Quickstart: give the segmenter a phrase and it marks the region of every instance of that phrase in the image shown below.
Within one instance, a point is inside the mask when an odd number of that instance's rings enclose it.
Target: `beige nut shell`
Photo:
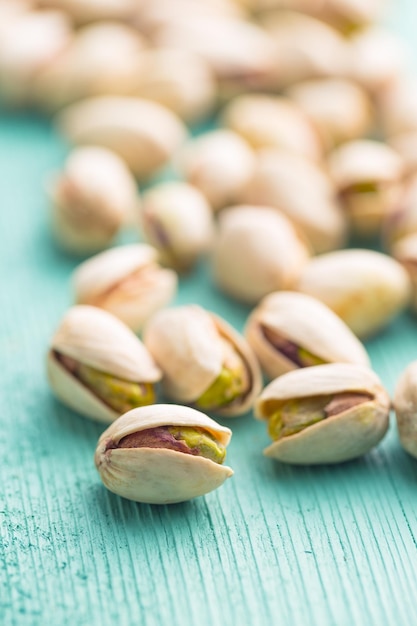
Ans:
[[[191,408],[177,405],[153,405],[130,411],[113,423],[100,437],[94,458],[97,469],[105,486],[114,493],[132,500],[146,503],[161,504],[180,502],[205,494],[221,486],[234,473],[231,468],[216,463],[206,458],[161,448],[122,448],[106,449],[109,442],[117,443],[124,437],[132,433],[160,426],[185,426],[202,428],[210,432],[218,441],[227,446],[231,437],[231,430],[221,426],[204,414]]]
[[[95,307],[81,305],[72,307],[65,315],[51,341],[47,361],[48,378],[55,394],[62,402],[80,413],[100,422],[109,423],[118,417],[118,413],[105,404],[67,370],[63,366],[55,357],[54,351],[101,371],[132,382],[154,383],[160,380],[162,375],[148,351],[135,334],[119,320],[107,312]]]
[[[357,363],[366,366],[370,365],[369,358],[363,346],[342,320],[325,305],[316,299],[304,294],[283,291],[271,294],[262,300],[258,307],[254,310],[248,319],[245,330],[245,335],[266,374],[272,379],[292,370],[299,369],[298,365],[274,348],[261,331],[261,325],[280,334],[283,338],[287,339],[325,361],[330,363],[335,362]]]
[[[310,426],[298,433],[274,442],[264,451],[265,455],[288,463],[305,464],[337,463],[355,458],[366,453],[382,439],[388,429],[390,400],[377,375],[369,369],[359,365],[334,363],[307,368],[290,372],[270,383],[264,390],[255,405],[255,414],[258,419],[268,419],[269,412],[275,403],[286,400],[347,392],[369,393],[375,398],[366,403],[361,410],[355,407]]]
[[[398,431],[401,443],[403,447],[408,453],[417,458],[417,361],[414,361],[408,365],[399,378],[394,394],[393,402],[397,421]]]
[[[163,372],[163,386],[168,396],[176,401],[190,403],[194,402],[207,390],[220,374],[223,362],[223,349],[221,336],[230,341],[245,363],[251,378],[251,387],[242,403],[224,407],[216,411],[219,415],[232,416],[243,414],[251,408],[254,399],[261,389],[261,376],[259,366],[251,349],[243,337],[222,319],[196,305],[190,305],[161,311],[151,319],[144,332],[144,343]]]

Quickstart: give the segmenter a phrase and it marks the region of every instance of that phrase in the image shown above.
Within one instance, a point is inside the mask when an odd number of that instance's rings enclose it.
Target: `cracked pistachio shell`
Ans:
[[[279,89],[301,81],[312,78],[337,77],[346,75],[350,63],[348,46],[343,36],[335,29],[318,19],[295,11],[280,10],[266,13],[261,19],[261,24],[272,37],[275,44],[275,58],[274,73],[271,77],[272,87]]]
[[[109,245],[115,237],[120,229],[131,217],[136,212],[139,201],[135,181],[125,164],[117,155],[107,149],[93,146],[74,149],[68,158],[63,171],[52,179],[48,189],[52,205],[52,229],[57,242],[68,251],[74,254],[91,254]]]
[[[306,464],[336,463],[356,458],[366,453],[383,438],[388,428],[389,420],[390,399],[376,374],[366,367],[350,364],[334,363],[297,370],[286,374],[271,382],[263,391],[255,404],[255,414],[258,419],[268,420],[274,411],[282,402],[290,400],[294,401],[328,395],[350,393],[368,394],[373,397],[364,403],[349,408],[309,426],[297,433],[287,436],[275,441],[263,451],[265,455],[287,463]]]
[[[365,91],[359,86],[351,81],[338,78],[329,78],[304,81],[293,86],[288,90],[287,94],[290,98],[305,114],[309,118],[316,129],[326,149],[330,149],[338,144],[361,137],[368,132],[372,124],[372,107],[370,99]]]
[[[295,286],[296,290],[316,298],[324,303],[337,314],[358,337],[363,338],[375,333],[389,323],[394,316],[407,306],[410,294],[410,283],[407,273],[398,262],[386,255],[369,250],[352,249],[329,253],[312,259],[305,267],[298,282]]]
[[[37,0],[37,4],[41,7],[48,7],[59,8],[66,12],[77,25],[104,20],[128,20],[135,16],[137,9],[137,0]]]
[[[168,162],[185,138],[187,133],[183,124],[176,115],[161,105],[147,100],[132,97],[102,96],[87,99],[69,106],[60,113],[57,119],[57,126],[67,138],[74,143],[99,145],[111,149],[124,159],[134,174],[139,178],[148,178]]]
[[[155,186],[144,194],[140,215],[141,224],[146,240],[159,251],[161,261],[166,265],[178,270],[188,270],[196,263],[198,259],[210,249],[214,234],[214,222],[211,208],[203,195],[197,188],[182,182],[167,182]]]
[[[415,233],[405,236],[395,242],[392,248],[392,255],[397,261],[401,263],[408,273],[411,283],[411,307],[416,314],[417,312],[417,231]]]
[[[243,414],[251,408],[254,399],[261,389],[261,376],[259,366],[251,349],[243,337],[222,319],[196,305],[188,305],[161,311],[150,320],[144,331],[144,343],[163,372],[163,385],[168,397],[176,401],[191,404],[197,401],[211,386],[218,378],[221,373],[225,357],[224,340],[231,346],[241,360],[248,380],[248,389],[231,403],[216,410],[219,415],[231,417]]]
[[[154,247],[144,244],[132,244],[114,248],[99,254],[81,264],[74,274],[73,281],[76,303],[81,304],[87,304],[104,309],[116,316],[136,332],[140,331],[147,319],[170,302],[176,293],[177,283],[177,277],[174,271],[161,268],[157,262],[158,254]]]
[[[75,360],[82,364],[124,380],[138,383],[155,383],[161,379],[161,373],[148,351],[139,339],[119,320],[107,312],[91,306],[74,306],[66,313],[52,339],[47,359],[47,369],[50,385],[55,395],[66,405],[85,416],[104,423],[111,423],[121,414],[106,404],[60,363],[56,357],[55,352]]]
[[[144,46],[143,40],[136,30],[120,23],[105,22],[87,26],[77,31],[71,43],[39,75],[34,85],[37,103],[48,111],[54,111],[79,99],[102,95],[128,95],[132,93],[140,66],[139,59]]]
[[[391,85],[402,72],[405,66],[406,50],[401,40],[392,33],[374,25],[361,30],[350,39],[351,59],[351,66],[350,77],[369,92],[376,96]]]
[[[347,240],[347,219],[336,199],[334,187],[330,178],[323,168],[310,160],[283,150],[271,149],[264,149],[259,151],[252,176],[242,197],[248,204],[270,206],[281,210],[299,229],[306,237],[316,253],[327,252],[342,247]],[[304,190],[300,194],[300,184]]]
[[[31,103],[33,82],[37,75],[46,66],[53,61],[70,42],[72,35],[71,26],[67,16],[61,11],[23,11],[16,19],[11,19],[5,29],[1,29],[0,48],[0,68],[1,100],[11,105],[23,105]]]
[[[379,234],[384,218],[395,210],[402,191],[403,162],[400,156],[388,146],[379,142],[371,140],[356,140],[342,145],[331,153],[328,163],[329,172],[339,193],[339,197],[354,229],[358,234],[366,237]]]
[[[414,361],[408,365],[399,378],[394,394],[393,404],[396,416],[398,431],[401,443],[404,449],[413,457],[417,458],[417,361]]]
[[[214,281],[222,291],[239,300],[250,303],[256,303],[267,294],[278,290],[291,288],[298,280],[309,257],[309,251],[303,239],[298,235],[291,222],[276,209],[260,206],[239,206],[226,209],[221,213],[219,221],[219,232],[214,247],[212,260]]]
[[[312,358],[311,364],[340,362],[353,363],[369,366],[370,362],[366,351],[361,343],[339,317],[324,304],[312,297],[298,293],[282,291],[270,294],[254,310],[248,319],[245,330],[245,336],[256,355],[264,371],[272,379],[288,372],[306,366],[293,360],[290,353],[285,354],[285,344],[282,352],[266,335],[272,333],[293,344],[296,356],[300,353]]]
[[[257,94],[246,94],[237,97],[227,105],[223,113],[222,120],[224,125],[241,136],[255,149],[266,148],[278,148],[301,155],[313,160],[318,160],[322,154],[322,147],[318,136],[310,121],[300,109],[288,99],[282,97]]]
[[[110,491],[128,499],[144,503],[163,504],[182,502],[207,493],[221,486],[233,473],[232,469],[206,458],[165,448],[117,448],[122,438],[141,431],[162,426],[182,426],[207,430],[221,445],[227,446],[232,434],[230,430],[218,424],[203,413],[188,407],[162,404],[132,410],[122,416],[111,425],[100,437],[94,457],[96,467],[104,484]]]
[[[237,134],[228,130],[217,130],[200,136],[187,144],[179,158],[179,168],[187,181],[199,189],[207,198],[214,211],[217,211],[238,201],[241,197],[242,192],[251,178],[255,162],[255,157],[253,151],[247,142]]]
[[[141,55],[139,68],[135,82],[135,95],[157,102],[171,110],[183,119],[192,122],[207,116],[214,107],[216,99],[216,85],[211,69],[205,60],[192,52],[170,48],[150,49]]]

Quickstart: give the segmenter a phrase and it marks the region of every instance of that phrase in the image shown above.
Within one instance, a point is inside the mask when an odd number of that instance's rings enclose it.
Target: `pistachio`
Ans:
[[[188,182],[196,186],[207,198],[214,211],[230,206],[239,200],[243,190],[251,177],[255,162],[254,154],[247,142],[237,134],[227,130],[216,130],[193,139],[185,148],[179,159],[180,170]]]
[[[392,248],[392,254],[395,259],[402,264],[402,265],[408,273],[411,283],[412,292],[411,293],[411,306],[414,312],[417,313],[417,231],[414,233],[403,237],[394,244]]]
[[[38,76],[34,85],[35,94],[37,103],[48,111],[53,111],[82,98],[103,95],[128,95],[132,93],[140,65],[140,56],[145,43],[136,30],[120,23],[104,22],[87,26],[77,31],[72,41]]]
[[[127,20],[133,18],[137,10],[137,0],[37,0],[37,4],[41,7],[50,7],[59,8],[66,12],[77,25],[94,22],[102,20]]]
[[[348,35],[357,31],[361,32],[369,24],[379,19],[385,5],[385,0],[367,0],[367,2],[363,2],[356,0],[325,0],[325,2],[317,3],[313,2],[313,7],[318,9],[316,13],[317,17],[327,21],[332,24],[344,34]]]
[[[135,95],[160,103],[177,114],[181,118],[190,122],[194,122],[208,115],[214,106],[216,97],[216,87],[213,75],[206,61],[195,54],[186,50],[180,50],[169,48],[161,48],[147,51],[141,55],[139,71],[136,80]]]
[[[295,286],[296,290],[314,297],[323,302],[339,316],[356,335],[362,338],[377,332],[384,326],[407,305],[410,294],[410,282],[406,272],[398,262],[384,254],[368,250],[353,249],[328,253],[312,259],[304,269],[298,282]]]
[[[167,163],[186,136],[185,127],[176,115],[161,105],[154,102],[131,97],[102,96],[87,99],[79,103],[73,104],[62,111],[57,118],[58,127],[69,140],[75,143],[100,145],[111,149],[124,159],[135,175],[139,178],[147,178]]]
[[[291,370],[334,362],[356,363],[369,366],[369,359],[363,346],[339,317],[326,306],[314,298],[302,294],[283,291],[271,294],[264,298],[248,319],[245,330],[245,336],[257,356],[262,368],[269,378],[275,378]]]
[[[403,133],[413,132],[417,130],[417,80],[409,76],[400,75],[396,80],[392,81],[380,95],[378,100],[380,117],[385,135],[389,137]]]
[[[259,206],[241,206],[225,209],[220,216],[218,236],[214,246],[213,261],[213,273],[216,284],[225,292],[239,300],[250,303],[256,303],[267,294],[277,290],[291,288],[297,281],[309,256],[309,252],[303,240],[296,232],[290,221],[276,209]]]
[[[345,144],[336,149],[330,156],[329,163],[329,171],[337,189],[343,206],[356,233],[366,237],[379,234],[384,218],[395,210],[402,191],[401,180],[403,173],[403,164],[400,156],[387,146],[377,141],[365,140],[357,140]]]
[[[287,93],[290,98],[305,114],[311,121],[319,134],[322,142],[326,149],[330,149],[338,144],[361,137],[369,131],[372,123],[372,107],[370,99],[364,90],[352,81],[336,78],[331,79],[320,79],[305,81],[292,86]]]
[[[398,381],[394,394],[394,398],[393,402],[396,416],[398,431],[401,443],[404,449],[411,455],[417,458],[417,396],[416,392],[417,388],[417,361],[412,361],[402,373]]]
[[[255,149],[266,148],[279,148],[316,160],[320,159],[322,148],[318,136],[311,123],[302,111],[288,99],[282,97],[254,94],[252,95],[242,95],[233,100],[225,109],[223,115],[223,123],[229,128],[241,136]]]
[[[412,176],[417,173],[417,127],[414,131],[399,133],[388,138],[389,145],[400,155],[403,160],[405,171],[405,177]]]
[[[161,268],[157,262],[158,254],[154,248],[146,244],[132,244],[115,248],[97,255],[81,264],[76,271],[73,278],[76,303],[91,305],[108,311],[120,319],[136,332],[140,331],[145,323],[155,312],[169,303],[175,295],[177,284],[177,274],[171,270]]]
[[[143,344],[124,324],[108,313],[94,307],[86,306],[75,306],[70,309],[64,317],[51,342],[47,360],[47,368],[50,385],[56,396],[65,404],[83,415],[104,423],[111,423],[121,414],[135,407],[155,403],[154,384],[161,379],[161,373]]]
[[[388,249],[392,250],[393,245],[399,240],[403,238],[417,233],[417,171],[407,182],[404,186],[403,191],[395,209],[392,213],[387,216],[384,222],[382,232],[385,245]]]
[[[169,182],[156,185],[144,195],[141,213],[141,223],[145,238],[160,252],[160,258],[163,263],[180,271],[188,270],[197,262],[198,258],[207,252],[211,246],[214,233],[214,228],[212,212],[208,202],[198,189],[185,183],[177,182]]]
[[[261,378],[258,364],[250,348],[244,339],[222,319],[196,305],[190,305],[161,311],[150,320],[144,331],[144,343],[164,373],[163,386],[168,397],[176,401],[194,405],[198,408],[215,412],[230,417],[240,415],[248,411],[261,387]]]
[[[390,402],[389,397],[376,374],[369,369],[360,365],[333,363],[290,372],[271,382],[264,390],[256,402],[255,413],[257,418],[267,420],[269,433],[274,442],[264,451],[265,455],[288,463],[305,464],[335,463],[349,460],[365,454],[383,438],[388,428]]]
[[[332,182],[326,172],[312,161],[298,155],[288,153],[287,151],[274,149],[264,149],[259,151],[253,175],[242,195],[243,199],[250,204],[270,206],[279,209],[294,223],[310,242],[315,252],[326,252],[341,247],[347,240],[347,218],[335,198],[335,191]],[[303,193],[299,193],[302,180]],[[310,210],[314,206],[314,211]]]
[[[123,497],[139,502],[157,504],[165,504],[185,501],[205,494],[221,486],[234,472],[223,464],[231,434],[229,429],[221,426],[204,414],[192,408],[176,405],[165,405],[161,404],[132,410],[115,421],[100,437],[94,458],[97,469],[104,484],[109,490]]]
[[[106,149],[88,146],[76,149],[69,155],[63,172],[49,183],[49,192],[52,202],[52,226],[54,235],[59,245],[74,254],[83,254],[94,253],[110,244],[120,229],[137,209],[139,200],[134,179],[125,164],[117,155]]]

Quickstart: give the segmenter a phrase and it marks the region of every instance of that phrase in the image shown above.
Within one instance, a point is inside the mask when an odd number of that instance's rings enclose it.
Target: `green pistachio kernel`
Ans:
[[[223,366],[219,375],[206,391],[199,397],[195,404],[199,409],[206,410],[213,410],[227,405],[231,403],[245,392],[246,384],[246,378],[244,366],[242,365],[233,369]]]
[[[373,194],[377,192],[379,187],[377,183],[373,181],[362,181],[351,185],[349,188],[349,192],[356,193],[368,193]]]
[[[184,442],[190,450],[194,450],[198,451],[198,455],[209,459],[219,464],[222,464],[226,455],[226,449],[220,442],[216,441],[210,433],[202,429],[182,426],[172,426],[167,429],[176,439]]]
[[[105,403],[116,411],[122,414],[134,408],[155,403],[155,392],[152,383],[138,383],[120,379],[112,375],[100,371],[84,364],[80,364],[77,370],[77,374],[80,380],[91,390]]]
[[[302,365],[304,367],[319,365],[327,363],[325,360],[315,355],[307,350],[303,348],[299,347],[297,355],[299,361]]]

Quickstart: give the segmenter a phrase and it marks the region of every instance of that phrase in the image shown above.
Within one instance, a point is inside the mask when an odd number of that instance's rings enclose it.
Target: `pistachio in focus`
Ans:
[[[63,171],[50,180],[48,189],[52,204],[51,211],[53,234],[58,244],[72,254],[81,255],[94,253],[108,246],[117,235],[122,226],[126,224],[137,211],[139,200],[134,179],[123,161],[115,154],[108,149],[92,146],[75,148],[68,158]]]
[[[207,493],[221,486],[234,472],[223,464],[226,454],[226,449],[232,434],[230,430],[220,425],[201,412],[185,406],[161,404],[132,410],[115,421],[100,437],[94,458],[97,469],[104,484],[109,490],[123,497],[143,503],[162,504],[181,502]]]
[[[158,254],[155,248],[146,244],[131,244],[114,248],[99,254],[80,264],[74,274],[73,281],[76,303],[90,305],[103,309],[111,313],[121,320],[136,332],[140,332],[144,324],[155,312],[164,307],[173,299],[177,288],[177,275],[173,270],[161,268],[158,262]]]
[[[261,377],[259,367],[250,347],[240,335],[222,319],[196,305],[188,305],[158,312],[149,322],[144,331],[144,343],[163,372],[163,387],[168,397],[175,401],[191,404],[200,409],[231,417],[241,415],[250,409],[254,399],[261,389]]]
[[[376,141],[366,140],[357,140],[344,144],[332,152],[329,158],[329,171],[338,192],[341,203],[347,214],[352,227],[356,233],[364,237],[371,237],[379,234],[384,220],[390,213],[394,212],[402,191],[403,163],[401,157],[388,146]]]
[[[187,131],[179,118],[173,113],[158,103],[134,97],[110,96],[96,96],[71,105],[62,110],[56,119],[58,128],[69,141],[76,144],[94,144],[114,150],[127,164],[135,175],[140,179],[148,178],[155,173],[170,160],[187,135]]]
[[[325,305],[314,298],[304,294],[281,291],[266,296],[250,315],[245,328],[245,335],[256,355],[264,371],[271,380],[292,370],[328,363],[339,362],[355,363],[369,366],[369,359],[363,346],[342,320]]]
[[[214,281],[222,291],[243,302],[256,303],[267,294],[282,289],[291,289],[297,282],[309,257],[309,251],[304,239],[299,235],[291,223],[280,211],[265,206],[238,206],[226,209],[221,213],[219,221],[219,232],[214,246],[212,262]]]
[[[386,255],[369,250],[352,249],[328,253],[314,258],[306,265],[296,286],[296,290],[316,298],[325,304],[336,313],[359,338],[364,338],[379,331],[407,306],[410,295],[410,281],[406,271],[398,262]]]
[[[395,389],[393,403],[396,416],[398,431],[401,443],[404,449],[413,457],[417,458],[417,361],[412,361],[402,373],[398,381]]]
[[[51,388],[59,400],[81,414],[100,422],[109,423],[130,409],[154,403],[156,398],[154,386],[161,378],[161,373],[147,350],[137,337],[120,321],[105,311],[89,306],[74,306],[66,313],[51,341],[47,362],[48,376]]]
[[[144,194],[140,215],[141,226],[147,241],[157,249],[162,263],[179,271],[186,271],[192,268],[195,264],[211,247],[214,234],[214,222],[211,208],[204,196],[197,188],[182,182],[167,182],[155,186]]]
[[[366,367],[352,364],[333,363],[289,372],[271,382],[264,390],[256,402],[255,409],[256,417],[268,421],[269,434],[274,441],[263,453],[268,456],[287,463],[306,464],[336,463],[356,458],[366,453],[383,438],[388,428],[390,402],[389,397],[376,374]]]

